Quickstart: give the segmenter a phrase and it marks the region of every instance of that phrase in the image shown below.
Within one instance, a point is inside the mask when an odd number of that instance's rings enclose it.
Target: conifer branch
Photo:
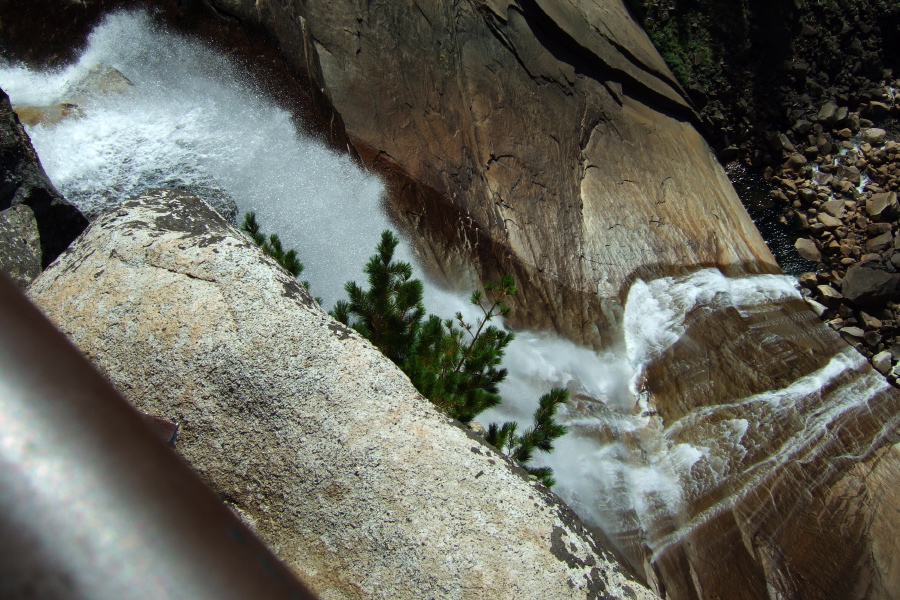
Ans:
[[[282,242],[277,234],[272,234],[267,238],[262,232],[254,212],[249,212],[244,215],[244,220],[240,228],[249,234],[251,238],[266,254],[274,259],[295,278],[299,276],[304,269],[304,265],[298,260],[296,251],[292,249],[287,251],[283,249]],[[308,282],[304,282],[306,289],[308,290]]]

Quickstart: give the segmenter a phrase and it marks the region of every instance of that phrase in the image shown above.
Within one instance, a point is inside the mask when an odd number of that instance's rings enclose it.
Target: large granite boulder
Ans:
[[[624,572],[564,505],[552,494],[418,395],[405,376],[370,344],[328,316],[292,278],[201,200],[181,192],[158,190],[127,201],[94,221],[84,235],[30,286],[29,295],[137,408],[182,424],[177,446],[193,467],[323,599],[356,598],[650,598],[654,595]]]
[[[87,226],[87,219],[58,192],[45,173],[26,133],[14,111],[6,94],[0,89],[0,211],[21,204],[27,205],[33,213],[40,233],[41,261],[44,267],[54,260]]]
[[[389,180],[395,216],[417,233],[421,254],[435,264],[434,272],[471,282],[473,262],[482,280],[513,273],[521,291],[513,320],[560,331],[573,339],[596,344],[608,344],[629,284],[636,277],[657,277],[717,265],[732,273],[776,272],[776,264],[717,161],[694,125],[697,121],[672,74],[620,0],[478,0],[462,3],[395,1],[310,0],[302,3],[274,0],[208,0],[223,15],[266,30],[301,77],[326,95],[354,151]]]

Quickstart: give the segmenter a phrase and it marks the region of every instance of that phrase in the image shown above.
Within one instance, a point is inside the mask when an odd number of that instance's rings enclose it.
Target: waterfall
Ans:
[[[384,229],[392,227],[383,207],[385,192],[380,180],[320,143],[297,132],[290,114],[272,102],[239,67],[201,42],[160,30],[144,12],[112,14],[90,36],[88,47],[77,63],[56,72],[35,72],[16,65],[0,65],[0,83],[17,105],[47,106],[66,101],[66,90],[98,64],[116,68],[134,84],[133,92],[82,98],[76,118],[31,127],[28,132],[52,182],[86,213],[95,214],[117,201],[156,186],[176,186],[233,197],[240,214],[254,210],[265,233],[278,233],[287,248],[296,248],[306,268],[302,276],[327,308],[342,296],[345,281],[365,281],[362,269]],[[645,370],[685,334],[687,314],[699,310],[735,309],[744,317],[782,300],[800,300],[791,277],[768,275],[732,280],[709,268],[684,277],[635,282],[629,291],[620,342],[599,354],[547,333],[518,332],[504,359],[511,376],[500,388],[505,404],[484,414],[479,421],[529,420],[541,394],[553,387],[568,387],[573,398],[560,417],[571,428],[552,455],[537,455],[536,463],[554,468],[558,493],[586,520],[601,526],[616,539],[639,534],[652,551],[660,552],[696,523],[730,502],[775,463],[793,458],[828,427],[838,413],[862,404],[888,384],[871,374],[847,384],[839,382],[846,372],[862,369],[862,358],[848,350],[785,388],[696,409],[664,426],[645,390]],[[803,404],[808,411],[774,453],[757,463],[747,463],[786,406],[798,411]],[[445,317],[459,311],[475,316],[465,297],[432,284],[418,268],[416,276],[426,283],[426,308]],[[717,503],[683,520],[677,531],[661,525],[683,513],[687,504],[731,483],[736,474],[751,474],[718,496]],[[816,392],[828,385],[852,386],[822,403]],[[414,261],[413,246],[404,240],[399,258]]]
[[[66,101],[65,91],[98,64],[117,68],[135,85],[133,93],[88,96],[79,106],[82,116],[52,125],[31,127],[29,134],[48,175],[61,192],[84,212],[93,215],[115,202],[153,187],[174,186],[204,192],[223,192],[235,200],[240,214],[254,210],[265,232],[279,234],[286,247],[296,248],[306,267],[302,277],[314,282],[313,292],[329,306],[342,295],[347,280],[363,280],[363,267],[389,222],[381,208],[383,184],[348,160],[296,131],[289,113],[267,100],[263,91],[253,86],[241,69],[202,43],[158,30],[145,12],[110,15],[90,36],[87,50],[74,65],[54,73],[37,73],[11,65],[0,70],[0,82],[15,104],[41,106]]]

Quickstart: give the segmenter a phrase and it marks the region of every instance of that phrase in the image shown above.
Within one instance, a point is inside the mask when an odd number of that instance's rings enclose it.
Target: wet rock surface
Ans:
[[[720,299],[697,306],[687,314],[685,334],[644,370],[653,423],[649,427],[676,455],[679,443],[705,448],[703,457],[691,466],[683,490],[684,510],[668,519],[661,507],[643,539],[625,537],[625,551],[633,564],[646,563],[648,580],[664,582],[668,598],[894,598],[898,576],[898,541],[886,535],[900,524],[897,511],[885,510],[900,495],[899,423],[900,395],[845,342],[862,343],[860,327],[836,333],[817,319],[797,296],[745,306]],[[882,357],[879,365],[883,370],[892,362]],[[732,381],[743,382],[737,394]],[[626,513],[621,521],[634,522]]]
[[[332,320],[292,278],[205,203],[183,192],[160,190],[126,201],[94,222],[82,237],[29,288],[29,295],[137,408],[180,425],[177,447],[191,466],[321,598],[653,598],[648,590],[633,580],[559,499],[420,396],[400,370],[358,335]]]

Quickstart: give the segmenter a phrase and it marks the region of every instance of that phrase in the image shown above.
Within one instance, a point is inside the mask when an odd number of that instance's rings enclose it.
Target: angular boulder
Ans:
[[[813,240],[808,238],[798,238],[795,244],[795,248],[802,258],[814,262],[820,262],[822,258],[820,251]]]
[[[78,104],[91,97],[113,94],[126,94],[134,91],[134,84],[118,70],[108,65],[98,64],[92,68],[80,79],[72,83],[60,96],[65,102]]]
[[[14,111],[5,92],[0,89],[0,210],[5,210],[14,205],[25,204],[32,210],[40,233],[42,267],[48,266],[87,226],[87,219],[58,192],[45,173],[26,133]]]
[[[843,218],[846,211],[846,206],[844,201],[835,199],[824,202],[819,209],[836,218]],[[815,195],[812,189],[807,192],[812,192],[813,200]]]
[[[841,284],[841,292],[844,297],[863,307],[882,307],[888,301],[896,301],[900,296],[900,274],[888,272],[883,265],[877,262],[868,262],[859,264],[847,270]]]
[[[894,218],[898,212],[897,192],[881,192],[872,195],[866,202],[866,213],[875,220],[882,220]]]
[[[881,146],[885,144],[887,133],[884,129],[876,128],[866,128],[861,131],[861,140],[874,146]]]
[[[653,598],[652,594],[628,575],[557,498],[420,396],[401,372],[364,339],[329,317],[294,279],[198,198],[179,192],[158,189],[126,202],[97,219],[82,237],[31,286],[29,295],[139,409],[181,424],[177,447],[192,466],[322,598]]]
[[[868,253],[879,253],[884,251],[892,245],[893,241],[892,233],[889,231],[871,239],[866,242],[866,249]]]
[[[834,229],[841,226],[842,222],[840,219],[836,218],[825,212],[818,213],[818,218],[819,222],[823,224],[827,229]]]

